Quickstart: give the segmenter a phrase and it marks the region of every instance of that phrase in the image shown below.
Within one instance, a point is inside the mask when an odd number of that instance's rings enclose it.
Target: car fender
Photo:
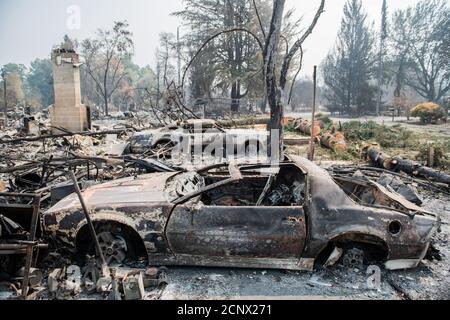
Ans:
[[[91,214],[91,219],[93,223],[100,222],[113,222],[128,226],[138,233],[139,233],[137,226],[135,222],[132,218],[124,216],[122,213],[119,213],[111,211],[106,211],[104,212],[100,212]],[[84,226],[87,226],[87,221],[84,219],[78,226],[76,231],[76,235]]]
[[[311,244],[318,244],[310,246],[311,251],[310,251],[308,256],[312,256],[316,258],[332,243],[339,239],[342,239],[347,237],[350,239],[354,236],[360,236],[369,237],[381,241],[384,247],[388,251],[386,252],[388,259],[391,254],[391,250],[387,236],[380,231],[373,227],[368,226],[354,225],[348,226],[341,226],[336,228],[332,230],[326,235],[327,241],[324,241],[324,238],[316,239],[311,239]]]
[[[334,233],[330,237],[329,242],[333,242],[335,239],[344,238],[351,235],[358,235],[365,236],[378,239],[383,242],[388,251],[388,255],[389,257],[390,250],[388,240],[385,233],[384,234],[375,228],[370,227],[366,226],[361,226],[353,225],[355,226],[337,228]]]

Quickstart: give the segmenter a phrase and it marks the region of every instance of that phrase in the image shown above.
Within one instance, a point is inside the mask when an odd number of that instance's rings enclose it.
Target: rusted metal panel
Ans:
[[[314,259],[303,259],[299,260],[298,258],[283,259],[279,258],[254,258],[244,257],[222,256],[188,255],[180,254],[175,257],[177,258],[169,257],[160,257],[154,260],[155,265],[187,266],[212,267],[246,268],[259,269],[277,269],[297,271],[313,271]]]
[[[236,257],[259,258],[278,258],[282,259],[295,258],[299,259],[305,244],[306,232],[305,217],[302,207],[273,207],[269,208],[259,207],[231,207],[201,206],[193,208],[189,204],[175,209],[168,224],[166,234],[174,255],[180,254],[201,255],[213,257]]]
[[[308,219],[308,246],[305,253],[305,257],[316,257],[327,245],[331,241],[340,237],[354,236],[361,240],[369,242],[379,241],[378,244],[387,246],[389,260],[406,259],[422,259],[423,252],[428,247],[430,238],[436,231],[440,223],[440,219],[412,204],[407,204],[407,209],[402,212],[396,208],[379,208],[372,206],[355,203],[331,177],[327,172],[305,159],[292,156],[291,159],[308,172],[311,200],[305,205]],[[392,223],[399,223],[400,231],[394,234],[390,228]],[[385,196],[390,197],[390,192],[380,192]],[[413,208],[416,215],[411,215],[409,209]],[[391,197],[392,202],[398,201],[398,197]]]
[[[143,240],[149,254],[168,254],[169,250],[165,242],[164,231],[167,219],[173,206],[168,202],[169,196],[165,191],[166,181],[178,173],[157,174],[142,176],[136,179],[132,178],[124,179],[90,188],[82,193],[90,212],[93,223],[101,223],[114,222],[128,226],[135,230]],[[71,195],[46,212],[44,216],[44,222],[47,231],[66,244],[74,248],[78,232],[86,225],[80,205],[76,195]]]
[[[149,175],[144,175],[137,178],[128,178],[122,179],[92,187],[83,192],[83,196],[86,202],[90,207],[109,206],[129,204],[131,207],[134,204],[142,205],[168,201],[164,190],[165,184],[167,180],[177,173],[156,173]],[[48,213],[57,212],[76,207],[81,209],[77,196],[72,194],[47,211]]]

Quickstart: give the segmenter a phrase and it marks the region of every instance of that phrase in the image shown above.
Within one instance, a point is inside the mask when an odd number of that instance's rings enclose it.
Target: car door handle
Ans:
[[[297,226],[295,225],[302,224],[304,222],[303,218],[299,217],[288,217],[283,219],[282,220],[282,225]]]

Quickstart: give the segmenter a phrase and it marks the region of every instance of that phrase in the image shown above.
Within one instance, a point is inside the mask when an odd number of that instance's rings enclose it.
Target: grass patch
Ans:
[[[410,148],[414,143],[414,132],[404,128],[399,125],[392,127],[378,124],[372,121],[366,122],[353,121],[342,124],[342,130],[346,138],[350,142],[376,142],[383,148]]]
[[[347,152],[336,153],[325,148],[317,148],[318,155],[322,158],[334,161],[357,161],[361,159],[361,148],[364,143],[369,143],[378,144],[382,149],[386,153],[393,156],[399,156],[424,163],[428,161],[430,147],[433,146],[435,149],[434,167],[446,170],[450,170],[450,140],[448,135],[437,133],[427,132],[425,126],[425,130],[409,129],[404,127],[400,124],[393,126],[382,125],[372,121],[365,122],[357,121],[342,123],[342,132],[344,133],[348,146]],[[285,127],[286,131],[295,135],[299,135],[291,125]]]
[[[289,122],[288,124],[284,126],[284,131],[290,133],[297,133],[297,132],[294,127],[294,122]]]
[[[448,143],[436,142],[428,142],[430,143],[420,145],[418,155],[417,153],[416,160],[417,160],[427,164],[429,166],[430,157],[433,161],[433,166],[439,168],[450,168],[450,156],[448,153],[449,148]],[[433,147],[434,153],[432,158],[430,152]]]

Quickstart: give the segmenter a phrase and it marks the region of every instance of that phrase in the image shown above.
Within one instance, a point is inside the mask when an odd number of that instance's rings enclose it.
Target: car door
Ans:
[[[280,259],[294,264],[299,260],[305,245],[306,232],[305,215],[303,207],[267,207],[261,206],[255,207],[205,206],[198,200],[193,200],[185,204],[178,205],[174,210],[171,216],[166,229],[166,235],[174,255],[186,258],[187,256],[196,257],[200,256],[207,261],[221,261],[226,266],[246,267],[254,261],[264,260],[264,267],[284,267],[275,260]]]

